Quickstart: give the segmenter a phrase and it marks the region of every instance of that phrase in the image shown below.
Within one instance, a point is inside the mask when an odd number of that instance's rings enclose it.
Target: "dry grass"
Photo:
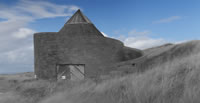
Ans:
[[[153,69],[146,72],[142,74],[135,75],[131,75],[106,81],[97,85],[87,84],[81,85],[80,87],[76,87],[69,91],[65,91],[64,93],[58,93],[58,94],[46,99],[41,103],[200,103],[199,95],[200,97],[200,63],[198,62],[200,59],[200,53],[192,56],[185,58],[181,60],[176,59],[176,60],[170,62],[170,61],[162,65],[158,66]]]
[[[106,80],[100,83],[89,80],[78,82],[72,82],[68,81],[62,82],[47,81],[41,80],[37,81],[33,80],[27,81],[21,81],[17,82],[15,87],[15,91],[10,92],[2,96],[0,94],[0,103],[200,103],[200,61],[200,56],[199,49],[200,45],[197,46],[193,41],[189,44],[182,44],[178,46],[173,47],[173,59],[170,59],[165,62],[159,64],[152,67],[146,71],[140,74],[133,74],[122,77],[116,77],[110,80]],[[178,55],[175,59],[175,53],[180,50],[183,51],[182,47],[188,49],[187,45],[195,45],[193,50],[186,50],[185,56]],[[157,60],[156,58],[151,60]],[[171,55],[170,53],[166,55]],[[3,80],[6,78],[2,78]]]

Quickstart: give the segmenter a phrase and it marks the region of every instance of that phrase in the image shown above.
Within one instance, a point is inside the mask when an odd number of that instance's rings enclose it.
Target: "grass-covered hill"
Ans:
[[[18,75],[13,78],[9,75],[0,75],[0,89],[3,89],[2,94],[0,94],[0,103],[200,103],[200,48],[200,41],[196,40],[180,44],[167,44],[162,46],[151,48],[144,50],[144,57],[137,60],[131,60],[117,64],[111,67],[116,69],[118,71],[127,73],[127,75],[120,75],[111,77],[111,78],[102,80],[99,82],[91,80],[86,80],[78,82],[72,82],[68,81],[62,82],[47,81],[41,80],[32,80],[33,73],[27,73]]]

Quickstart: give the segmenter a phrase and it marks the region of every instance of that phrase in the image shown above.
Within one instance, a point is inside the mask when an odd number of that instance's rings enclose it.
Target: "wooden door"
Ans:
[[[84,79],[84,73],[85,65],[83,64],[61,64],[57,65],[57,79],[59,80],[63,80],[68,79],[73,81],[82,80]]]
[[[62,65],[58,65],[57,68],[57,79],[60,80],[66,79],[70,79],[70,69],[68,65],[60,64]]]
[[[69,78],[73,81],[82,80],[84,79],[84,70],[85,66],[83,65],[69,65],[71,78]]]

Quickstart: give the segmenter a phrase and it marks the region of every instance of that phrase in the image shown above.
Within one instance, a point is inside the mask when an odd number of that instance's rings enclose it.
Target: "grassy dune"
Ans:
[[[200,103],[199,95],[200,97],[200,64],[199,62],[200,58],[200,54],[196,54],[191,56],[180,59],[176,59],[172,61],[167,62],[162,65],[154,67],[155,68],[140,74],[130,75],[125,77],[117,78],[103,82],[103,83],[95,85],[90,85],[90,84],[75,88],[69,91],[65,91],[64,93],[60,93],[47,99],[42,103]]]
[[[148,58],[143,64],[139,69],[143,69],[144,71],[140,73],[136,73],[128,75],[121,77],[117,77],[97,83],[97,82],[90,80],[86,80],[78,82],[69,82],[71,81],[59,82],[39,80],[38,81],[27,78],[23,80],[18,80],[9,87],[14,89],[8,92],[3,95],[0,94],[0,103],[200,103],[200,52],[200,41],[193,41],[191,42],[175,45],[167,45],[166,48],[164,46],[164,51],[158,48],[153,48],[145,51]],[[3,78],[4,81],[7,78]]]

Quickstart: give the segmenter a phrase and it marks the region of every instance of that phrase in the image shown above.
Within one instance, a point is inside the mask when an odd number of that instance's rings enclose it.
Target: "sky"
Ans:
[[[125,46],[127,46],[140,49],[144,49],[152,47],[161,45],[167,43],[180,43],[185,42],[191,40],[200,40],[200,5],[200,0],[0,0],[0,69],[0,74],[5,73],[31,72],[34,70],[33,43],[33,34],[37,32],[58,32],[65,23],[73,14],[76,10],[80,9],[93,23],[103,34],[109,37],[121,40]]]

